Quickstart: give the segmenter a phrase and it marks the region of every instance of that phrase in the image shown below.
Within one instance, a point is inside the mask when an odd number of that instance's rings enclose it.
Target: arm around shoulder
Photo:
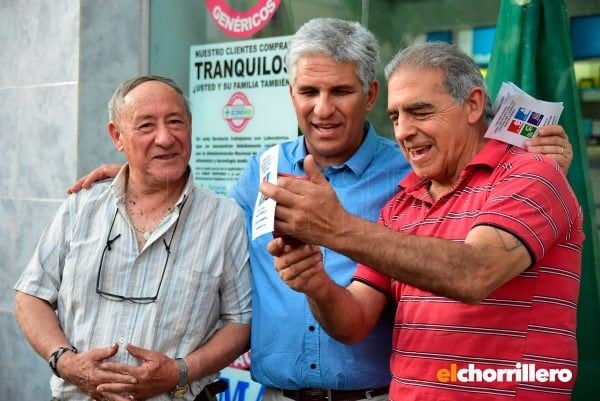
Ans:
[[[117,164],[104,164],[97,168],[92,171],[75,182],[71,187],[67,189],[67,193],[70,194],[76,193],[83,189],[89,189],[95,182],[110,178],[114,178],[118,173],[122,166],[123,165]]]

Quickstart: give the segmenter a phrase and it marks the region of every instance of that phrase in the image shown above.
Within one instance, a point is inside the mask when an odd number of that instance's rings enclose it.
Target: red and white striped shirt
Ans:
[[[388,293],[398,302],[391,360],[392,380],[389,398],[399,401],[422,400],[568,400],[575,381],[577,363],[576,328],[576,310],[579,290],[582,243],[584,238],[582,227],[583,218],[581,209],[566,179],[554,163],[538,155],[492,140],[483,149],[464,170],[452,191],[434,202],[427,191],[428,182],[411,174],[401,182],[401,190],[383,209],[379,223],[401,233],[463,241],[469,231],[477,225],[492,225],[514,234],[530,251],[534,265],[504,285],[479,304],[471,305],[435,295],[389,278],[360,264],[354,277]]]

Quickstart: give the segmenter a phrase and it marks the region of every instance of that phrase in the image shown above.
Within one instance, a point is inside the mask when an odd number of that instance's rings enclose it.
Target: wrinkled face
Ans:
[[[184,174],[187,168],[191,149],[191,121],[179,96],[175,90],[166,84],[156,81],[150,81],[142,84],[130,91],[124,98],[124,104],[118,117],[118,121],[110,121],[109,130],[116,147],[124,152],[130,167],[130,176],[139,178],[143,182],[164,184],[180,179]]]
[[[361,144],[364,136],[363,129],[366,115],[374,106],[378,89],[377,81],[371,84],[369,91],[365,93],[363,86],[356,73],[356,66],[355,62],[339,63],[324,55],[307,55],[299,60],[296,67],[296,80],[290,87],[290,93],[297,117],[299,126],[305,137],[308,152],[313,155],[321,168],[333,164],[341,164],[351,157]]]
[[[435,69],[400,69],[391,76],[388,83],[388,113],[393,123],[395,136],[405,156],[419,177],[431,179],[437,186],[450,187],[455,183],[464,167],[480,149],[483,143],[479,122],[484,110],[478,99],[481,92],[478,88],[471,91],[471,96],[462,104],[456,104],[452,97],[442,85],[442,72]]]

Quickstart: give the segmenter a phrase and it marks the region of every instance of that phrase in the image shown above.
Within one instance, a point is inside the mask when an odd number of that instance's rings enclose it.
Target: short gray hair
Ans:
[[[123,105],[125,96],[132,90],[144,83],[154,81],[161,82],[173,88],[180,96],[187,115],[191,117],[191,111],[189,103],[183,92],[177,84],[171,79],[160,76],[152,75],[142,75],[130,79],[121,83],[112,96],[108,104],[109,120],[117,121]]]
[[[379,46],[373,34],[358,23],[332,18],[315,18],[307,22],[299,28],[290,41],[286,58],[286,67],[290,83],[294,84],[296,77],[296,65],[303,56],[314,54],[323,54],[340,63],[349,62],[355,62],[357,75],[367,93],[372,82],[376,80],[376,69],[379,62]]]
[[[488,91],[483,77],[478,67],[469,56],[454,46],[444,42],[430,42],[408,47],[398,52],[385,68],[385,76],[387,81],[399,68],[414,68],[425,69],[429,68],[441,70],[444,76],[442,84],[457,104],[463,104],[474,87],[482,87],[486,96],[484,114],[488,124],[493,117],[492,107]]]

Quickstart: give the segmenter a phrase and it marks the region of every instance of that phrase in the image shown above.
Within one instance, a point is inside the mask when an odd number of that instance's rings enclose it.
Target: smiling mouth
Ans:
[[[323,125],[325,124],[316,125],[318,124],[313,124],[313,126],[317,131],[325,136],[330,136],[334,134],[337,129],[342,125],[340,124],[331,124]]]
[[[313,124],[313,127],[322,132],[330,132],[334,130],[340,126],[342,124]]]
[[[154,156],[153,159],[162,160],[168,160],[172,159],[176,157],[176,154],[166,154],[162,155]]]
[[[413,157],[418,157],[423,155],[428,152],[431,148],[431,145],[425,145],[423,146],[415,146],[408,148],[407,149],[408,153]]]

